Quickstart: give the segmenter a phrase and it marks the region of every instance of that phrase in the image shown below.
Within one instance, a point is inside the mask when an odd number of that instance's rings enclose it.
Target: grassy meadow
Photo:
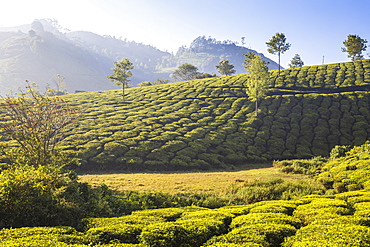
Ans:
[[[265,180],[277,178],[281,178],[287,180],[302,180],[313,181],[309,176],[300,174],[289,174],[281,172],[277,168],[271,167],[265,167],[269,165],[258,165],[266,168],[253,169],[233,171],[194,172],[162,173],[112,173],[84,174],[79,176],[81,182],[86,182],[94,186],[105,184],[110,188],[120,192],[127,191],[151,192],[160,191],[173,194],[180,193],[201,193],[224,194],[232,187],[245,182],[256,180]]]

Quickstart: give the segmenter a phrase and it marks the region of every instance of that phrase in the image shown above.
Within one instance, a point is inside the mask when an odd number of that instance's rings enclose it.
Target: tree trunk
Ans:
[[[255,103],[255,116],[258,116],[258,100],[256,100]]]
[[[278,52],[278,77],[280,74],[280,52]]]
[[[122,86],[122,97],[124,102],[124,91],[125,93],[124,88],[125,90],[125,85],[123,83]]]

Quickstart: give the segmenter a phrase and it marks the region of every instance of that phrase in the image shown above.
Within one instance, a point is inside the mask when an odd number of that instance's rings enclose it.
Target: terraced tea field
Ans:
[[[369,110],[370,98],[367,92],[370,81],[370,60],[363,60],[356,62],[282,70],[281,76],[276,79],[276,71],[271,71],[271,82],[275,81],[268,96],[260,102],[259,117],[254,117],[254,105],[249,101],[245,91],[245,81],[248,75],[244,74],[131,89],[127,90],[126,101],[122,102],[121,91],[91,92],[69,95],[64,97],[83,111],[79,128],[71,129],[69,137],[65,140],[63,148],[77,154],[82,160],[81,170],[129,170],[133,171],[204,170],[270,161],[276,159],[304,158],[321,155],[326,157],[334,145],[362,145],[370,136],[370,115]]]

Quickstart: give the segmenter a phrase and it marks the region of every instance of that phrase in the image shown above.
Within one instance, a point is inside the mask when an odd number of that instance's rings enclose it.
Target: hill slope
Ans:
[[[127,102],[121,102],[120,91],[94,92],[70,95],[65,98],[80,107],[84,113],[80,122],[80,128],[72,129],[63,147],[77,153],[84,162],[83,169],[152,170],[205,169],[278,159],[303,158],[320,155],[327,156],[334,145],[362,145],[370,136],[370,114],[369,110],[370,96],[367,91],[370,81],[370,59],[356,62],[282,70],[281,77],[274,83],[280,87],[271,88],[271,92],[260,104],[260,112],[258,117],[254,117],[254,104],[249,101],[245,92],[245,82],[247,74],[182,82],[171,84],[129,89],[126,96]],[[271,71],[272,80],[276,78],[276,71]]]
[[[127,57],[134,65],[133,76],[130,82],[135,85],[144,81],[154,81],[159,78],[169,79],[176,67],[187,62],[199,66],[200,72],[206,72],[211,73],[216,72],[215,66],[221,58],[227,58],[236,65],[237,72],[245,72],[241,65],[244,61],[243,54],[253,50],[237,46],[233,43],[224,44],[219,41],[215,41],[203,43],[194,41],[191,45],[191,49],[182,49],[174,56],[167,52],[161,51],[152,46],[124,39],[108,36],[102,36],[89,32],[82,31],[72,32],[66,32],[54,20],[36,20],[32,24],[11,28],[0,28],[0,91],[7,92],[11,90],[17,90],[20,86],[25,85],[25,80],[34,81],[43,87],[46,83],[53,84],[52,78],[56,74],[63,75],[67,84],[67,91],[72,92],[79,90],[89,91],[117,89],[106,77],[112,73],[113,62]],[[276,63],[265,58],[271,65],[276,67]]]

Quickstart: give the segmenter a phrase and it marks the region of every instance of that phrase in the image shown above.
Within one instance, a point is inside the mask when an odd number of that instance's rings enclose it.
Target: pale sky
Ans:
[[[292,47],[282,57],[282,66],[286,67],[294,55],[299,54],[306,65],[322,64],[323,58],[325,63],[332,63],[349,61],[346,54],[340,50],[348,34],[357,34],[362,38],[370,40],[369,16],[370,10],[370,0],[219,0],[10,0],[0,0],[0,28],[32,23],[34,19],[52,18],[57,20],[61,26],[72,31],[89,31],[102,35],[109,35],[125,38],[157,47],[158,49],[176,52],[179,46],[188,46],[197,37],[203,35],[212,37],[222,41],[227,39],[240,42],[241,37],[245,37],[246,46],[264,54],[277,62],[277,56],[268,53],[265,43],[277,32],[284,33]],[[369,58],[370,49],[364,54],[365,58]]]

